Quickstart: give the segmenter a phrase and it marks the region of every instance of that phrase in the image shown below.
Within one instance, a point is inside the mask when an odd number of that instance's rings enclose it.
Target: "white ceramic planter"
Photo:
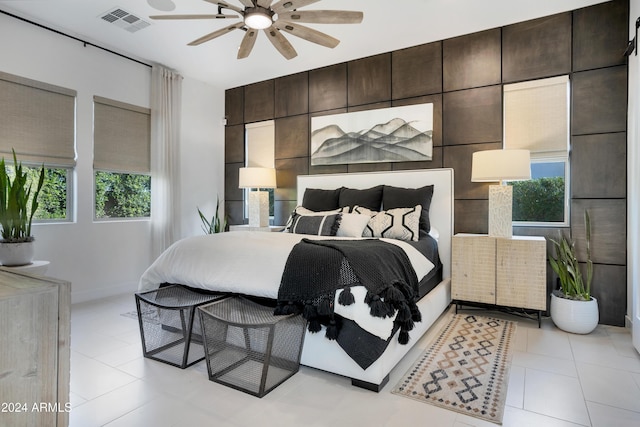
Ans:
[[[591,301],[586,301],[572,300],[558,297],[554,294],[551,294],[550,312],[552,320],[557,327],[567,332],[579,334],[587,334],[593,331],[598,324],[599,318],[597,299],[591,297]]]
[[[13,243],[0,243],[0,264],[3,266],[18,266],[31,264],[34,257],[34,241],[29,242]]]

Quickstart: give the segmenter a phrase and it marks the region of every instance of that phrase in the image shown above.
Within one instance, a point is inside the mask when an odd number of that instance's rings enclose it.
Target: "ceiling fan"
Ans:
[[[239,47],[237,59],[246,58],[250,53],[255,43],[259,30],[263,30],[276,49],[287,59],[291,59],[297,56],[297,52],[281,31],[283,31],[317,44],[328,47],[333,48],[339,44],[339,40],[319,31],[298,23],[331,24],[353,24],[362,22],[363,13],[358,11],[320,10],[298,11],[297,9],[322,0],[280,0],[275,3],[271,0],[239,0],[243,7],[239,7],[224,1],[212,0],[203,0],[218,6],[218,13],[193,15],[185,14],[175,15],[160,15],[150,16],[150,19],[159,20],[208,19],[225,19],[242,17],[242,21],[228,26],[205,35],[189,43],[188,46],[196,46],[238,29],[246,32]],[[239,15],[223,13],[225,9],[232,11]]]

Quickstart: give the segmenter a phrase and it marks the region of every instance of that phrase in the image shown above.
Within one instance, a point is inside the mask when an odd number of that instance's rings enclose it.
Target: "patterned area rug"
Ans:
[[[466,314],[458,314],[448,323],[393,389],[393,393],[483,419],[501,425],[504,411],[516,323],[510,321]]]
[[[121,313],[121,317],[122,316],[130,318],[138,320],[137,319],[137,312],[135,309],[134,311],[123,313]]]
[[[147,309],[149,310],[143,311],[142,316],[146,321],[157,324],[161,324],[160,323],[158,316],[157,310],[151,309]],[[120,314],[122,316],[136,320],[138,320],[137,310]]]

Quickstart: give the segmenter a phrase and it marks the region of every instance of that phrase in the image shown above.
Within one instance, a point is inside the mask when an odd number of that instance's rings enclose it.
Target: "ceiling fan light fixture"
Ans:
[[[244,23],[250,28],[259,30],[268,28],[273,24],[272,15],[273,14],[270,10],[260,7],[253,8],[246,8],[244,15]]]
[[[264,30],[265,35],[278,52],[286,59],[291,59],[297,56],[297,52],[283,33],[286,32],[307,41],[329,48],[335,48],[341,41],[329,35],[297,23],[336,24],[356,24],[362,22],[363,13],[357,11],[323,10],[296,11],[297,9],[322,0],[235,0],[243,5],[243,8],[221,0],[204,0],[218,7],[218,15],[204,14],[183,14],[151,16],[150,19],[176,20],[221,19],[243,17],[241,21],[216,30],[204,35],[188,44],[190,46],[197,46],[235,30],[241,30],[245,32],[238,50],[237,58],[242,59],[248,57],[254,46],[260,30]],[[167,2],[172,2],[176,0],[145,0],[150,3]],[[223,13],[227,8],[239,15]]]

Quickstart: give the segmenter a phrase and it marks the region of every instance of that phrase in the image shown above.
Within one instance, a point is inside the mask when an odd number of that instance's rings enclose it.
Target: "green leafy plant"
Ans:
[[[207,217],[203,214],[199,208],[197,209],[199,215],[202,222],[202,228],[205,234],[212,234],[219,233],[226,230],[227,226],[227,219],[224,220],[224,224],[222,224],[219,215],[219,198],[217,198],[217,202],[216,206],[215,213],[211,220],[207,219]]]
[[[560,292],[559,296],[571,299],[575,299],[589,301],[591,296],[591,286],[593,275],[593,263],[591,259],[591,223],[588,211],[585,211],[586,247],[587,254],[586,269],[586,278],[582,275],[576,255],[575,243],[564,236],[560,236],[558,240],[550,239],[554,246],[556,257],[550,256],[549,261],[552,268],[558,276],[560,283]]]
[[[28,174],[17,160],[15,152],[13,149],[15,175],[13,179],[7,171],[4,158],[0,162],[0,224],[2,228],[2,241],[9,243],[27,242],[33,240],[31,233],[31,227],[34,214],[38,208],[38,196],[43,185],[45,176],[44,165],[40,169],[39,178],[34,190],[28,178]]]
[[[565,184],[563,177],[553,177],[551,178],[541,178],[522,181],[513,181],[508,184],[513,186],[513,221],[519,221],[548,222],[561,222],[564,220]]]

